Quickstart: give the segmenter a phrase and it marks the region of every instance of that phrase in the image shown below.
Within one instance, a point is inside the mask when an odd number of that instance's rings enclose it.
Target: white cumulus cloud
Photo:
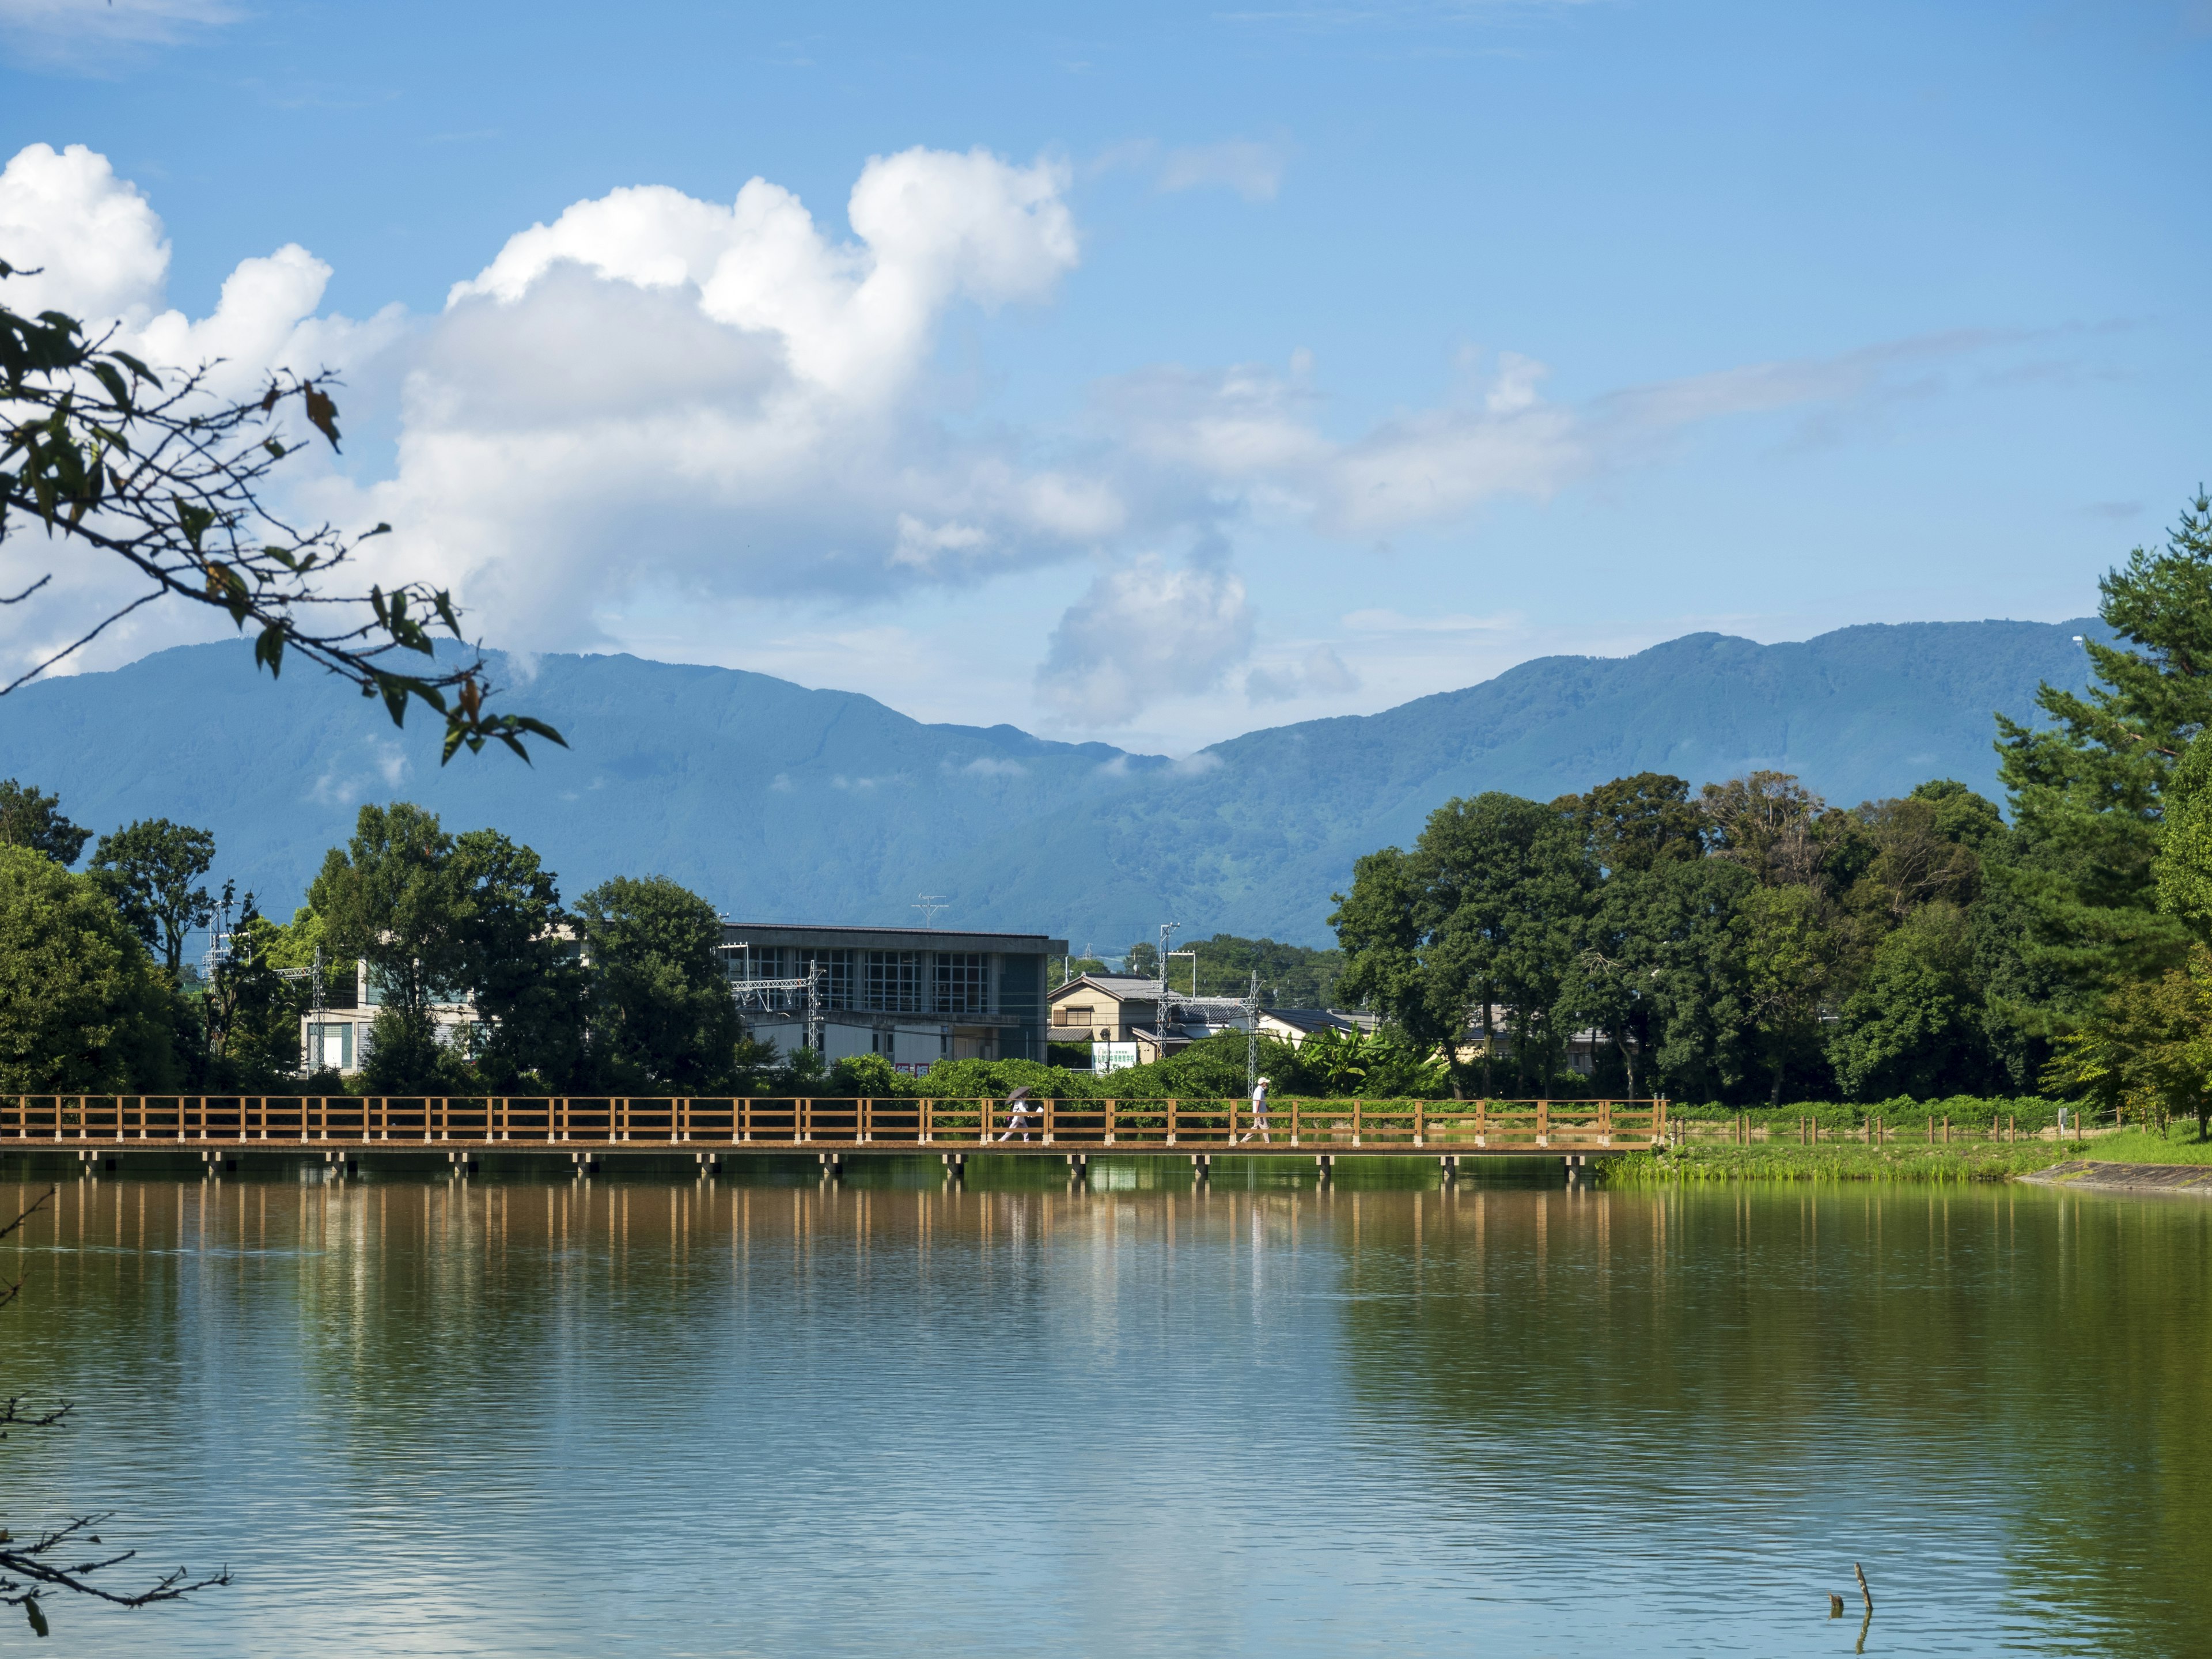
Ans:
[[[618,190],[514,235],[481,273],[453,287],[446,310],[412,349],[396,477],[374,492],[374,514],[400,527],[389,556],[397,568],[456,584],[484,625],[552,647],[616,638],[630,607],[787,594],[874,597],[896,582],[963,582],[1096,545],[1121,531],[1127,508],[1108,481],[1028,463],[1009,440],[954,437],[932,406],[923,374],[946,313],[959,302],[986,307],[1044,300],[1080,253],[1060,168],[1048,162],[1018,167],[986,153],[913,150],[867,162],[846,205],[855,240],[831,239],[791,191],[755,178],[724,205],[655,185]]]
[[[1309,696],[1340,696],[1359,688],[1360,679],[1330,646],[1316,645],[1292,661],[1253,667],[1245,677],[1245,690],[1248,701],[1255,704],[1285,702]]]
[[[1163,696],[1192,695],[1209,690],[1250,653],[1256,619],[1243,580],[1220,568],[1170,565],[1152,556],[1101,572],[1081,602],[1069,609],[1055,629],[1037,678],[1038,690],[1073,724],[1101,726],[1121,725]]]

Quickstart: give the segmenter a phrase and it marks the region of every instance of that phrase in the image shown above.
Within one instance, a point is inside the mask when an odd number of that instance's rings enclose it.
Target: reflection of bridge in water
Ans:
[[[834,1170],[852,1158],[937,1156],[954,1170],[974,1155],[1060,1158],[1079,1171],[1092,1156],[1188,1158],[1202,1170],[1217,1155],[1310,1160],[1325,1170],[1340,1158],[1436,1158],[1449,1171],[1463,1158],[1536,1158],[1575,1164],[1660,1145],[1669,1131],[1666,1100],[1270,1101],[1260,1129],[1245,1100],[1031,1100],[1018,1109],[1001,1098],[115,1096],[45,1095],[0,1097],[0,1151],[66,1152],[118,1165],[126,1155],[191,1152],[207,1161],[246,1156],[319,1154],[325,1162],[357,1162],[363,1155],[443,1153],[450,1164],[550,1155],[575,1164],[672,1156],[711,1167],[729,1158],[809,1156]]]

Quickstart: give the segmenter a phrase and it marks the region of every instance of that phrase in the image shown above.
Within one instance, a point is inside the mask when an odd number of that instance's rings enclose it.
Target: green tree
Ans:
[[[1479,1050],[1484,1094],[1496,1091],[1497,1012],[1503,1009],[1511,1034],[1514,1066],[1521,1086],[1548,1089],[1564,1059],[1565,1036],[1558,1021],[1561,997],[1578,952],[1577,935],[1594,877],[1569,812],[1494,792],[1449,802],[1431,814],[1412,854],[1389,848],[1358,860],[1352,890],[1330,919],[1349,957],[1340,989],[1382,1012],[1414,1043],[1425,1049],[1445,1044],[1454,1055],[1472,1015],[1482,1035]]]
[[[191,930],[204,927],[214,915],[214,900],[201,881],[214,864],[216,843],[209,831],[157,819],[138,821],[98,841],[91,864],[92,875],[110,895],[118,909],[164,966],[173,983],[181,983],[185,943]]]
[[[1778,1106],[1785,1081],[1807,1071],[1820,1054],[1821,1016],[1835,985],[1838,944],[1822,896],[1809,884],[1765,886],[1745,896],[1740,937],[1746,1002],[1770,1077],[1769,1103]]]
[[[2047,1030],[2075,1028],[2104,994],[2130,981],[2158,979],[2182,964],[2189,934],[2175,917],[2156,908],[2152,890],[2166,781],[2181,753],[2212,719],[2212,501],[2200,489],[2161,550],[2134,549],[2125,564],[2100,578],[2100,616],[2117,636],[2114,643],[2083,641],[2096,683],[2081,692],[2044,684],[2035,698],[2045,723],[2033,726],[1999,714],[2001,771],[2020,845],[2003,877],[2022,902],[2028,961],[2044,969],[2055,994],[2039,1012]]]
[[[2148,1127],[2160,1127],[2172,1114],[2194,1116],[2200,1142],[2212,1133],[2212,951],[2192,944],[2184,967],[2168,969],[2154,980],[2131,980],[2104,994],[2091,1018],[2059,1040],[2043,1080],[2048,1089],[2085,1096],[2107,1109],[2117,1109]]]
[[[287,931],[261,915],[249,892],[231,929],[228,957],[219,959],[201,1000],[215,1087],[258,1093],[275,1092],[299,1066],[301,1059],[301,1019],[311,1005],[311,989],[304,981],[288,980],[280,972]],[[229,908],[233,889],[226,883],[222,908]]]
[[[1851,889],[1856,905],[1893,925],[1902,922],[1918,907],[1937,900],[1962,909],[1978,896],[1982,864],[1976,846],[2002,836],[2005,830],[1993,805],[1954,783],[1954,793],[1932,797],[1917,790],[1911,798],[1869,802],[1854,814],[1873,844],[1874,855]]]
[[[1715,859],[1676,857],[1615,867],[1600,886],[1577,934],[1581,946],[1562,989],[1561,1017],[1603,1030],[1612,1041],[1625,1088],[1631,1096],[1666,1091],[1691,1098],[1717,1099],[1731,1094],[1743,1077],[1741,1050],[1746,1016],[1737,916],[1757,880],[1746,866]]]
[[[1346,968],[1338,984],[1339,994],[1376,1012],[1417,1043],[1426,1046],[1456,1040],[1467,1024],[1467,1005],[1448,987],[1440,995],[1425,955],[1429,945],[1424,915],[1425,893],[1418,860],[1395,847],[1358,858],[1349,892],[1333,895],[1337,907],[1329,918],[1346,955]]]
[[[702,1093],[725,1085],[733,1067],[741,1028],[720,957],[721,921],[712,905],[666,877],[616,878],[586,893],[574,908],[588,978],[588,1005],[593,1056],[619,1086]]]
[[[1757,769],[1743,777],[1703,786],[1699,796],[1710,848],[1716,854],[1749,868],[1765,886],[1805,886],[1813,884],[1823,863],[1820,824],[1826,803],[1790,775]]]
[[[29,847],[66,867],[75,863],[92,834],[61,814],[58,799],[11,778],[0,781],[0,844]]]
[[[536,852],[488,829],[464,833],[454,841],[452,862],[461,912],[456,978],[468,991],[479,1024],[473,1058],[487,1086],[510,1092],[530,1074],[555,1088],[573,1087],[585,1082],[585,975],[552,873],[544,869]]]
[[[1298,1008],[1331,1007],[1345,959],[1341,950],[1318,950],[1284,944],[1267,938],[1255,939],[1219,932],[1205,939],[1194,941],[1184,947],[1195,952],[1200,995],[1243,997],[1257,973],[1262,1001],[1272,1006]]]
[[[388,806],[362,805],[347,848],[331,848],[309,890],[309,902],[337,951],[366,962],[374,996],[413,1024],[427,1021],[432,1003],[453,1000],[463,978],[467,952],[463,878],[454,860],[454,844],[435,815],[410,803],[396,802]]]
[[[1494,1088],[1495,1009],[1502,1007],[1509,1023],[1518,1085],[1548,1092],[1563,1066],[1569,1028],[1562,1027],[1561,997],[1581,950],[1578,935],[1596,872],[1589,865],[1570,812],[1493,791],[1468,800],[1453,800],[1432,814],[1416,847],[1415,865],[1422,895],[1417,915],[1426,942],[1422,958],[1429,976],[1430,1018],[1456,1039],[1473,1011],[1483,1032],[1484,1093]]]
[[[70,874],[47,857],[24,847],[0,846],[0,1091],[20,1093],[159,1091],[173,1085],[177,1065],[172,1045],[173,992],[162,985],[148,955],[104,891],[89,877]]]
[[[1706,809],[1690,799],[1688,782],[1674,775],[1645,772],[1601,784],[1584,794],[1563,797],[1553,805],[1571,817],[1594,865],[1609,877],[1623,872],[1644,872],[1666,864],[1692,862],[1705,857],[1714,828]]]
[[[1936,898],[1916,908],[1876,947],[1869,972],[1842,1004],[1837,1030],[1827,1048],[1846,1097],[1874,1101],[1905,1094],[1923,1099],[1988,1091],[1997,1085],[1996,1063],[1985,1040],[1970,923],[1965,910],[1947,898]]]

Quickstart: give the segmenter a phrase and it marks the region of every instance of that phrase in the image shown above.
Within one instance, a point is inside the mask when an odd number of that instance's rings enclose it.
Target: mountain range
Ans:
[[[493,661],[509,701],[559,727],[571,747],[538,746],[532,767],[491,750],[438,767],[433,721],[395,732],[378,704],[297,669],[273,684],[241,643],[176,647],[118,669],[34,683],[0,703],[0,773],[58,793],[70,817],[102,832],[138,817],[164,817],[214,830],[225,876],[285,917],[362,801],[408,798],[439,811],[449,830],[495,826],[538,849],[571,897],[612,874],[664,873],[687,884],[736,920],[916,925],[921,895],[943,897],[942,925],[1050,932],[1111,953],[1172,919],[1199,937],[1218,930],[1326,945],[1330,901],[1363,852],[1412,841],[1429,812],[1450,797],[1498,788],[1543,799],[1646,769],[1705,782],[1763,767],[1793,772],[1832,801],[1850,805],[1948,775],[1994,795],[1993,712],[2029,716],[2039,683],[2081,684],[2086,665],[2076,636],[2103,634],[2100,623],[1990,622],[1860,626],[1774,646],[1705,632],[1621,658],[1552,657],[1384,711],[1259,730],[1179,759],[1039,738],[1015,727],[923,724],[860,694],[812,690],[757,673],[601,654]]]

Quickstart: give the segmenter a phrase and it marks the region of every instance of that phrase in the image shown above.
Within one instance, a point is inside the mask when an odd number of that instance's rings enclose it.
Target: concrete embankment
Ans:
[[[2212,1165],[2177,1165],[2106,1163],[2076,1159],[2062,1163],[2020,1178],[2029,1182],[2080,1189],[2121,1192],[2172,1192],[2212,1197]]]

